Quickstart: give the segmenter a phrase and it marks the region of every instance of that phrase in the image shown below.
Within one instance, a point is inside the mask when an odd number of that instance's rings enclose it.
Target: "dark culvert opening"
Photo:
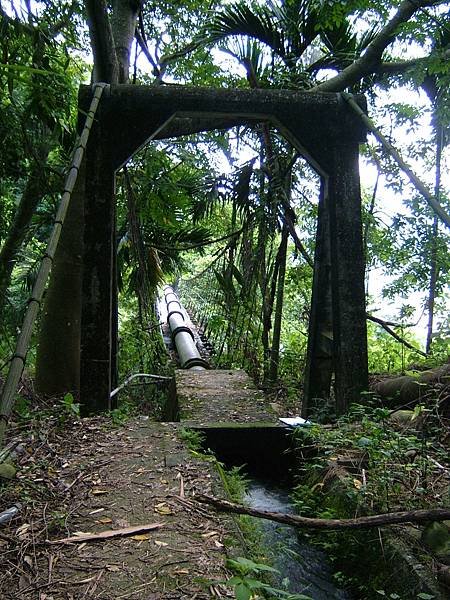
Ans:
[[[312,458],[316,453],[312,447],[301,447],[293,441],[292,430],[278,426],[237,425],[232,426],[190,427],[201,434],[203,438],[202,449],[213,454],[227,468],[242,467],[241,473],[248,482],[244,502],[253,508],[275,512],[294,513],[295,509],[290,494],[294,485],[299,482],[304,461]],[[350,594],[336,584],[333,569],[326,554],[311,542],[308,536],[303,535],[295,528],[259,518],[258,523],[263,552],[270,556],[271,565],[278,571],[273,576],[273,585],[292,594],[302,594],[313,600],[351,600]]]
[[[231,426],[192,427],[192,429],[202,434],[203,441],[202,445],[203,451],[211,451],[220,462],[227,468],[243,466],[243,470],[249,477],[276,482],[280,486],[292,486],[294,474],[299,462],[299,454],[294,449],[291,431],[283,427],[267,425],[255,426],[237,425]]]

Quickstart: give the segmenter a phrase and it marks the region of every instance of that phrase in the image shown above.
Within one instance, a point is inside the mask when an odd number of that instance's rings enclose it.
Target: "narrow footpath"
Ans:
[[[176,378],[180,422],[156,423],[143,416],[129,420],[117,429],[100,418],[74,423],[69,457],[58,472],[58,479],[67,483],[67,504],[57,515],[52,507],[39,523],[11,523],[11,533],[22,537],[25,559],[22,573],[4,567],[0,596],[6,600],[20,599],[55,600],[95,599],[116,600],[197,599],[233,597],[232,590],[221,583],[231,576],[225,569],[225,558],[231,554],[242,554],[240,535],[232,517],[217,513],[192,499],[196,492],[224,496],[215,463],[195,458],[188,449],[182,433],[187,426],[250,425],[263,422],[275,428],[275,418],[248,376],[243,371],[176,371]],[[84,539],[83,535],[122,530],[133,526],[151,526],[130,535],[100,539]],[[66,542],[60,540],[79,535],[76,541]]]

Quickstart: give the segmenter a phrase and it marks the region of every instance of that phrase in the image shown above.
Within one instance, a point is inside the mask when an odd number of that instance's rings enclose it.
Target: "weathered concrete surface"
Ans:
[[[256,387],[248,375],[242,370],[212,370],[208,371],[176,370],[176,385],[180,417],[180,421],[187,421],[191,424],[199,425],[205,423],[276,423],[276,417],[263,395]]]

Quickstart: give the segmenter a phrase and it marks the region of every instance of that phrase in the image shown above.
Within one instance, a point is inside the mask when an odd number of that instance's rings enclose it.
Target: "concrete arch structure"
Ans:
[[[150,140],[238,125],[268,121],[278,128],[320,175],[321,183],[305,388],[304,414],[308,415],[317,403],[329,396],[331,380],[334,373],[337,412],[344,412],[351,401],[358,400],[361,392],[367,389],[367,354],[363,251],[358,160],[359,144],[365,140],[365,127],[339,94],[301,92],[282,90],[249,90],[194,88],[179,86],[149,86],[115,85],[105,91],[91,135],[87,152],[81,351],[81,402],[88,402],[92,411],[109,409],[109,395],[115,370],[116,322],[115,208],[114,189],[115,172],[140,148]],[[91,100],[92,88],[85,86],[80,89],[79,105],[82,112]],[[364,97],[358,97],[358,104],[365,109]]]

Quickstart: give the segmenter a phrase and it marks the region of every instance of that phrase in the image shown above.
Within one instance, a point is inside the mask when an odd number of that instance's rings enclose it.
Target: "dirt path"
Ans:
[[[76,481],[67,492],[68,499],[65,508],[47,503],[43,519],[33,521],[29,512],[29,523],[13,523],[6,534],[21,542],[17,552],[22,560],[13,568],[13,547],[3,541],[3,575],[0,582],[0,598],[7,600],[32,599],[45,600],[102,599],[106,600],[133,599],[204,599],[218,596],[231,598],[230,591],[218,582],[226,578],[224,560],[231,544],[236,542],[238,534],[232,519],[220,516],[192,501],[193,492],[217,492],[215,468],[207,462],[195,459],[188,453],[179,435],[179,425],[155,423],[141,417],[132,420],[120,429],[108,430],[96,420],[90,427],[87,421],[80,430],[80,438],[72,440],[73,446],[57,474],[61,481]],[[66,545],[45,543],[46,538],[54,540],[79,532],[95,532],[157,522],[161,527],[147,533],[105,541]],[[65,531],[55,530],[55,518],[65,525]]]
[[[243,541],[232,517],[221,515],[193,500],[194,493],[224,495],[214,462],[195,457],[187,449],[181,435],[182,426],[223,423],[273,423],[277,420],[264,398],[244,371],[177,371],[177,389],[181,423],[156,423],[145,417],[134,418],[120,427],[113,427],[110,419],[101,417],[68,423],[62,428],[54,416],[46,429],[45,422],[36,423],[32,434],[21,434],[22,454],[18,459],[18,479],[0,491],[1,508],[6,508],[19,499],[24,505],[20,515],[0,532],[0,598],[7,600],[68,600],[87,599],[178,600],[234,597],[231,590],[221,583],[229,577],[225,569],[225,560],[229,553],[242,553]],[[95,533],[148,524],[155,526],[151,530],[105,540],[64,543],[57,541],[81,532]]]

